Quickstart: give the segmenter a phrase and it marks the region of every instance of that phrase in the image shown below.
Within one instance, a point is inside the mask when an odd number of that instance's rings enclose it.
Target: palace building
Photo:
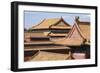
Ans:
[[[84,22],[79,20],[79,17],[76,17],[74,25],[72,26],[69,24],[61,17],[61,18],[44,19],[44,20],[35,26],[32,26],[29,30],[25,30],[24,33],[24,58],[25,56],[24,60],[26,61],[31,60],[29,61],[42,60],[58,60],[62,59],[63,60],[72,59],[71,56],[72,58],[72,53],[74,53],[78,51],[80,54],[81,52],[84,53],[84,48],[88,50],[85,50],[85,56],[86,54],[87,56],[87,53],[89,58],[89,53],[88,51],[90,51],[90,22]],[[84,54],[83,55],[85,59],[86,58],[88,58],[84,56]],[[78,50],[76,49],[75,51],[75,48],[78,48]]]

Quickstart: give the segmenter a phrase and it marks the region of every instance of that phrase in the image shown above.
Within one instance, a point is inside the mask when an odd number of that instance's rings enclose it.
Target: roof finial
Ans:
[[[78,22],[79,22],[79,16],[75,16],[75,21]]]
[[[62,19],[63,19],[62,15],[61,18]]]

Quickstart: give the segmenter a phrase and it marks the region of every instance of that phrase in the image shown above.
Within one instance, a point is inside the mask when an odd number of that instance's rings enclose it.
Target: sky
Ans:
[[[65,12],[67,13],[63,12],[47,12],[33,11],[24,11],[24,28],[28,29],[33,26],[37,25],[39,23],[44,19],[57,18],[61,18],[62,17],[65,21],[71,25],[73,25],[75,21],[75,16],[79,16],[80,21],[85,21],[90,22],[90,14],[86,13],[69,13]]]

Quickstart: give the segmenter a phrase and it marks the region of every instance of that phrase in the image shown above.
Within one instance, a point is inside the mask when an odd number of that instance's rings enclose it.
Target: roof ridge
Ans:
[[[69,23],[65,21],[63,17],[61,17],[61,20],[63,20],[63,22],[69,26],[71,25]]]
[[[78,25],[77,26],[77,22],[75,22],[71,30],[66,37],[68,38],[69,36],[69,39],[72,35],[75,29],[75,26],[78,31],[80,35],[83,39],[85,39]]]
[[[66,22],[63,18],[64,17],[60,17],[58,21],[59,22],[56,22],[50,26],[50,27],[57,24],[61,21],[63,21],[65,24],[66,25],[70,26],[70,24]]]

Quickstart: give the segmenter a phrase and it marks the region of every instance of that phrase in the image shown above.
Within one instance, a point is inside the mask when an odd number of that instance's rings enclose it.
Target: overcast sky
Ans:
[[[24,11],[24,27],[27,29],[34,25],[34,26],[41,22],[43,19],[56,18],[61,18],[62,17],[65,21],[71,25],[75,24],[74,23],[74,20],[75,16],[79,16],[79,17],[81,21],[85,21],[90,22],[90,14],[86,13],[88,14],[84,13],[79,14],[81,13],[69,13],[65,12],[67,13],[61,12],[40,12],[36,11],[38,12],[34,11],[36,12],[32,11]]]

